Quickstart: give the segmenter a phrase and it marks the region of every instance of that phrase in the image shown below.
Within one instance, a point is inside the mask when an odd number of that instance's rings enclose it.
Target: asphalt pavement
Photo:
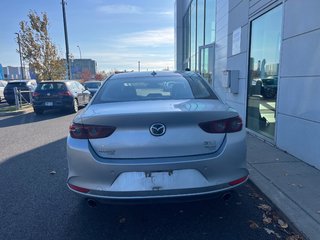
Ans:
[[[237,189],[230,200],[214,199],[193,202],[171,203],[156,203],[140,205],[99,205],[95,208],[88,207],[85,201],[70,191],[66,185],[67,170],[66,151],[66,139],[69,125],[74,115],[56,111],[50,112],[42,116],[36,116],[32,111],[17,115],[0,115],[0,134],[1,144],[0,167],[0,239],[130,239],[222,239],[226,240],[243,239],[279,239],[298,240],[297,232],[281,213],[250,181]]]

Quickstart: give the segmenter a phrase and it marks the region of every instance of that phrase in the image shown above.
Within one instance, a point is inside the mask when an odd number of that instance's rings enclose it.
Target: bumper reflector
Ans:
[[[248,176],[244,176],[246,177],[243,177],[239,179],[235,180],[231,182],[229,182],[230,187],[231,186],[234,186],[244,182],[248,179]]]
[[[69,183],[68,182],[68,186],[72,189],[76,191],[84,193],[87,193],[91,190],[88,189],[76,186]]]

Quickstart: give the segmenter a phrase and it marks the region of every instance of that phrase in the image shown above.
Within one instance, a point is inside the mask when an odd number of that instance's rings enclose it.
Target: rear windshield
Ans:
[[[88,88],[95,88],[93,89],[98,88],[101,86],[101,82],[91,82],[89,83],[84,83],[84,87],[85,86]]]
[[[194,78],[186,77],[164,77],[124,78],[118,78],[114,79],[111,77],[103,86],[94,100],[93,104],[97,103],[114,102],[134,101],[155,100],[190,99],[217,99],[217,98],[210,88],[201,77]]]
[[[12,83],[9,82],[6,87],[7,88],[22,87],[26,87],[27,85],[27,83],[25,82],[10,82]]]
[[[38,91],[52,91],[67,90],[65,83],[57,82],[53,83],[42,83],[38,84],[37,88],[35,89]]]

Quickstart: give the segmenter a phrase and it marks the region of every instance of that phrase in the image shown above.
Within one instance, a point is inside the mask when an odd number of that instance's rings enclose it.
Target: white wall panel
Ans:
[[[312,122],[297,118],[279,114],[277,118],[278,123],[277,134],[277,143],[278,147],[289,152],[291,154],[316,167],[320,170],[320,143],[319,139],[320,133],[320,124],[318,123]]]
[[[249,2],[246,0],[233,0],[229,1],[229,9],[233,9],[234,8],[238,6],[236,5],[238,5],[242,2],[244,1]]]
[[[262,10],[267,7],[276,2],[281,2],[283,1],[273,0],[251,0],[253,1],[249,1],[249,14],[250,16],[257,13],[258,12]]]
[[[318,122],[320,125],[320,76],[318,77],[289,78],[282,78],[280,79],[278,112],[286,114],[309,120]],[[320,134],[319,136],[319,144],[320,142]]]
[[[320,61],[320,28],[319,30],[311,32],[288,39],[283,41],[282,48],[282,55],[281,76],[295,76],[320,76],[320,69],[319,65]]]
[[[238,70],[240,71],[239,76],[241,78],[247,78],[247,76],[248,68],[246,63],[248,62],[248,57],[247,52],[242,52],[242,53],[232,56],[228,58],[228,69],[231,70]]]
[[[229,1],[217,1],[216,6],[217,11],[216,12],[216,35],[215,54],[215,58],[214,79],[214,83],[213,87],[217,93],[221,98],[224,102],[226,99],[226,89],[222,86],[222,82],[224,79],[223,71],[227,69],[227,64],[228,30],[228,17]]]
[[[241,3],[239,4],[229,12],[229,24],[228,33],[231,34],[232,34],[234,30],[247,24],[248,22],[248,1],[241,1]]]
[[[290,0],[285,3],[284,31],[284,38],[288,38],[293,36],[320,28],[320,18],[319,14],[320,8],[320,0],[307,0],[303,1],[299,0]]]

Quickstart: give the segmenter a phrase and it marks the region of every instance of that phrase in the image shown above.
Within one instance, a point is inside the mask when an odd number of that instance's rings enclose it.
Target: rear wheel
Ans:
[[[79,109],[79,107],[77,99],[74,99],[73,102],[73,106],[71,110],[72,113],[77,113]]]
[[[34,111],[36,115],[42,115],[44,111],[45,110],[41,109],[34,108]]]

